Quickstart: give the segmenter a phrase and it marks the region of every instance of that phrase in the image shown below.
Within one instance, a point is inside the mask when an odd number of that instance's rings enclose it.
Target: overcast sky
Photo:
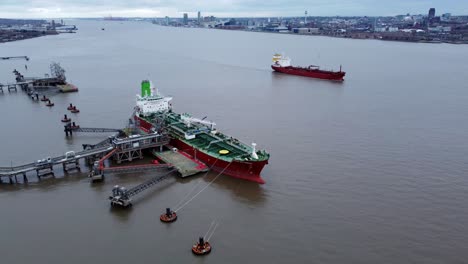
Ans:
[[[0,18],[52,18],[85,17],[121,16],[134,17],[181,17],[182,13],[187,12],[192,17],[196,16],[196,11],[201,11],[202,16],[213,15],[219,17],[238,17],[249,16],[253,17],[302,16],[307,9],[309,16],[323,16],[382,15],[415,14],[426,13],[430,7],[436,7],[437,14],[446,13],[451,13],[455,15],[468,15],[468,0],[436,0],[432,1],[422,0],[292,0],[54,0],[0,0]]]

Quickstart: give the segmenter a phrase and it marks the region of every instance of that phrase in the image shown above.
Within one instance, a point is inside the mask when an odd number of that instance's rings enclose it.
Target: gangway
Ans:
[[[73,123],[69,123],[64,126],[64,131],[66,134],[66,136],[70,135],[71,137],[73,134],[73,132],[92,133],[116,133],[123,134],[123,130],[121,129],[107,128],[89,128],[77,126],[73,121]]]
[[[144,164],[140,165],[122,166],[111,167],[107,167],[103,169],[104,172],[111,173],[129,173],[151,171],[153,170],[166,169],[172,168],[172,166],[168,164]]]
[[[111,206],[116,206],[127,207],[132,205],[131,201],[133,200],[130,198],[157,184],[175,174],[172,173],[177,170],[174,169],[170,171],[163,175],[159,175],[150,179],[149,180],[127,190],[127,188],[116,185],[112,190],[112,195],[108,197],[111,202]]]

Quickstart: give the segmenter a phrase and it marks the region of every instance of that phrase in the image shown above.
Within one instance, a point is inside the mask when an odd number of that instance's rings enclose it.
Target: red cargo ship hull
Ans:
[[[260,176],[261,171],[266,164],[268,164],[268,160],[260,161],[244,161],[236,161],[228,162],[209,155],[205,153],[200,151],[193,147],[178,139],[171,139],[171,145],[187,153],[198,160],[204,163],[214,171],[236,178],[242,179],[259,183],[264,184],[265,182]]]
[[[268,164],[268,160],[260,161],[236,161],[228,162],[209,155],[189,145],[181,140],[172,138],[170,142],[171,145],[192,156],[194,159],[199,160],[205,164],[214,171],[236,178],[242,179],[259,183],[264,185],[265,181],[260,176],[260,174],[265,165]],[[139,117],[135,116],[135,121],[137,121],[140,128],[141,129],[146,132],[150,131],[153,126],[152,124],[144,120]]]
[[[290,66],[283,67],[279,66],[271,65],[272,69],[278,72],[289,74],[302,76],[323,79],[341,81],[343,81],[346,73],[341,71],[337,72],[320,70],[315,68],[306,68]]]

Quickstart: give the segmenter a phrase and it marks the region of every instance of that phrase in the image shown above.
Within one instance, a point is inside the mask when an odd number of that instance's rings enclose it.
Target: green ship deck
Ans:
[[[258,159],[252,157],[253,148],[250,146],[232,137],[226,135],[218,131],[217,130],[214,134],[212,129],[206,125],[192,123],[189,128],[182,118],[182,115],[172,112],[167,112],[163,113],[158,113],[146,118],[149,122],[153,123],[154,119],[163,120],[169,133],[173,137],[181,140],[187,144],[216,158],[229,162],[234,160],[251,161],[255,161],[268,160],[269,154],[263,150],[257,150],[256,152]],[[194,135],[193,139],[187,139],[185,135]]]

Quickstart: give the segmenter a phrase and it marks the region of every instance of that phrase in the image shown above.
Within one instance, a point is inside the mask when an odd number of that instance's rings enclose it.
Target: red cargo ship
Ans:
[[[312,65],[308,67],[299,67],[291,66],[290,59],[279,54],[275,54],[273,58],[273,64],[271,65],[272,69],[278,72],[289,74],[322,79],[341,81],[344,81],[345,72],[341,71],[341,65],[340,67],[340,71],[335,72],[335,71],[320,70],[318,66]]]

